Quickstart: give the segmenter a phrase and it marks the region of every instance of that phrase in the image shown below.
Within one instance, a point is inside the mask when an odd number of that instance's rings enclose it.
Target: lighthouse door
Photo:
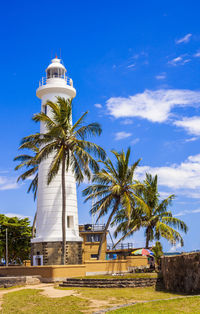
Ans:
[[[42,266],[43,264],[43,255],[33,255],[33,266]]]

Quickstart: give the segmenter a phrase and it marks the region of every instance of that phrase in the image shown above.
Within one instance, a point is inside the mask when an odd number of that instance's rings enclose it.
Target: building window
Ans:
[[[72,229],[74,226],[73,216],[67,216],[67,228]]]
[[[97,259],[98,258],[98,254],[91,254],[91,259]]]
[[[86,242],[100,242],[101,238],[101,235],[99,234],[88,234],[86,237]]]

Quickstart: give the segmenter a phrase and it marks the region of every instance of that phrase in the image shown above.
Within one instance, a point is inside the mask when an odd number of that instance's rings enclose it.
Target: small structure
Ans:
[[[84,224],[86,225],[79,225],[79,231],[80,235],[83,239],[82,248],[82,260],[84,264],[86,262],[85,261],[98,259],[97,258],[98,250],[101,238],[105,230],[105,225],[104,225]],[[104,260],[106,259],[107,241],[106,237],[103,243],[100,259]]]

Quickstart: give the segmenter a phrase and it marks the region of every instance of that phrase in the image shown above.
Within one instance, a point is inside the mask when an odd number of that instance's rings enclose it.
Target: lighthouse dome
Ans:
[[[58,59],[57,57],[51,60],[51,64],[47,67],[46,71],[47,75],[47,79],[52,78],[63,78],[66,72],[66,69],[62,63],[61,65],[61,59]]]

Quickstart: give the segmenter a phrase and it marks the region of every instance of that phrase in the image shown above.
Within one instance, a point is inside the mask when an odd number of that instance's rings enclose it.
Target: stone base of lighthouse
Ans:
[[[62,246],[62,242],[39,242],[37,243],[31,243],[31,261],[32,265],[38,266],[43,265],[61,265]],[[66,264],[82,264],[82,242],[69,241],[67,242],[66,243]]]

